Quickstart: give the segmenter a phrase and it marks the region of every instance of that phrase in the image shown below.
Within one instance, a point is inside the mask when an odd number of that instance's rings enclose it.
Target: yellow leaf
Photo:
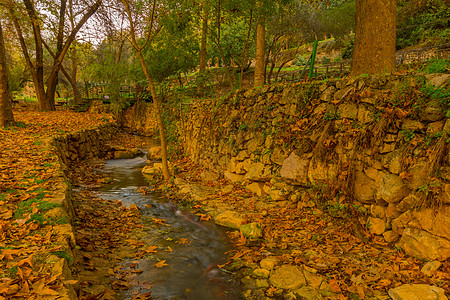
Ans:
[[[46,288],[42,290],[37,292],[40,295],[49,295],[58,296],[59,294],[58,292],[54,290],[49,288]]]
[[[22,266],[26,264],[27,264],[31,267],[33,266],[32,263],[32,259],[33,255],[30,255],[28,258],[20,260],[20,261],[16,263],[16,266]]]
[[[157,253],[157,251],[155,249],[159,248],[156,246],[151,245],[147,247],[144,251],[147,253]]]
[[[166,260],[162,260],[154,265],[156,266],[154,267],[161,268],[165,266],[169,264],[164,263],[166,262]]]
[[[167,250],[164,251],[168,252],[173,252],[173,249],[169,246],[168,245]]]

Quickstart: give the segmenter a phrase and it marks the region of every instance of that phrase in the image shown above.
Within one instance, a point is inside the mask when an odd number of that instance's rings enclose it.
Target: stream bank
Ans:
[[[246,246],[245,261],[260,264],[267,250],[282,262],[278,268],[286,264],[296,266],[301,270],[312,268],[312,272],[322,276],[336,297],[382,298],[399,292],[395,288],[411,283],[423,284],[426,291],[448,292],[450,246],[449,219],[450,200],[449,145],[450,123],[448,114],[450,74],[419,74],[404,72],[393,75],[367,76],[274,86],[265,86],[259,89],[239,90],[218,99],[202,99],[183,106],[178,126],[178,137],[184,147],[184,154],[191,159],[190,168],[196,170],[182,180],[176,179],[180,194],[202,204],[217,222],[235,229],[235,238]],[[292,288],[272,282],[270,273],[267,281],[258,286],[248,284],[249,297],[292,297]],[[202,173],[209,178],[198,188]],[[320,294],[320,285],[314,289],[322,297],[334,297]],[[144,119],[139,124],[152,125]],[[406,287],[415,292],[418,287]],[[255,280],[259,275],[248,275]]]
[[[121,135],[112,142],[115,146],[109,148],[115,150],[108,157],[125,156],[129,158],[107,160],[105,164],[88,161],[77,164],[71,171],[73,185],[76,215],[75,226],[75,235],[77,239],[77,247],[74,252],[76,259],[74,265],[75,274],[79,282],[79,299],[89,299],[94,296],[98,299],[183,299],[218,299],[228,300],[241,299],[239,287],[228,273],[219,269],[216,265],[226,263],[225,254],[229,247],[225,233],[211,222],[201,221],[200,217],[182,209],[159,193],[148,188],[148,182],[139,170],[146,164],[146,157],[137,155],[132,158],[124,154],[129,150],[131,145],[117,146],[126,135]],[[136,143],[137,137],[132,137],[134,146],[147,147]]]

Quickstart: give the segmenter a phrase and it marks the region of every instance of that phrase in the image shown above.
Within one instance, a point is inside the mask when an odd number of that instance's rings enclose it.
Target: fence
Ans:
[[[398,51],[396,54],[396,65],[404,65],[423,62],[433,59],[450,58],[450,43],[446,44],[416,49]],[[334,76],[344,75],[350,73],[351,60],[342,61],[314,67],[313,75],[314,74],[313,79],[319,79]],[[295,70],[297,71],[280,72],[277,82],[296,82],[301,80],[301,70]]]

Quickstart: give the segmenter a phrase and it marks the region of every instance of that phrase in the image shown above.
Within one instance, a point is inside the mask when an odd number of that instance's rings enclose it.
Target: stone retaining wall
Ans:
[[[450,121],[445,114],[445,99],[427,99],[419,90],[419,79],[406,76],[378,77],[367,77],[283,86],[268,86],[254,90],[239,90],[224,98],[193,104],[183,128],[186,153],[197,163],[218,172],[231,181],[245,186],[259,196],[266,197],[268,202],[277,206],[301,207],[318,204],[327,206],[334,205],[339,209],[347,209],[346,203],[368,214],[363,222],[372,234],[383,236],[387,242],[396,242],[409,254],[423,259],[444,260],[450,257],[450,157],[449,149]],[[450,74],[434,74],[427,77],[429,84],[448,91]]]
[[[74,257],[72,251],[76,245],[76,240],[72,225],[75,216],[71,198],[71,189],[66,176],[66,173],[70,164],[76,161],[96,157],[102,157],[105,150],[104,144],[109,141],[117,130],[116,126],[112,124],[106,124],[93,129],[82,130],[71,133],[56,136],[47,141],[55,154],[59,157],[60,168],[58,172],[58,183],[53,193],[43,201],[59,204],[58,206],[45,213],[47,219],[64,220],[63,224],[55,224],[53,227],[53,235],[55,235],[61,251],[68,253],[70,257]],[[73,278],[69,267],[72,261],[53,255],[47,259],[52,267],[52,274],[62,274],[67,281]],[[65,299],[78,299],[75,290],[71,284],[66,284],[64,294],[59,295]]]

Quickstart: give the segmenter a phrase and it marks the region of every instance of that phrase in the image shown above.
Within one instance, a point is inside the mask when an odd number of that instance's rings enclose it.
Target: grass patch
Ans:
[[[65,258],[68,262],[72,261],[73,258],[65,251],[54,251],[56,252],[52,252],[50,253],[60,258]]]
[[[14,213],[14,218],[19,219],[23,218],[24,215],[32,212],[33,207],[37,207],[37,208],[40,212],[44,212],[56,207],[61,207],[61,205],[60,204],[42,201],[42,200],[37,198],[33,198],[19,203],[18,208]],[[40,217],[35,217],[35,220],[42,224],[42,222],[40,222]],[[31,218],[33,219],[34,214]]]

